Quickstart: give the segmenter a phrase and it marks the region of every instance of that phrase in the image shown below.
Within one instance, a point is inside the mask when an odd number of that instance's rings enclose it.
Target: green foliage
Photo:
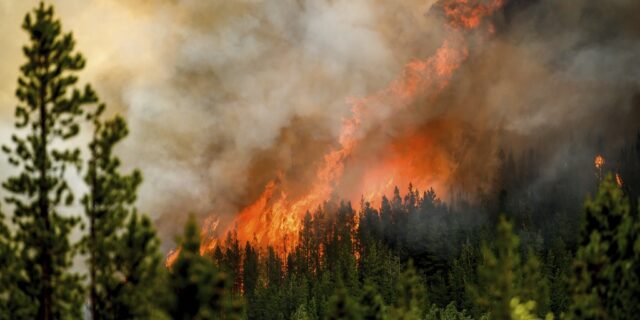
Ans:
[[[536,303],[533,301],[529,301],[525,303],[520,302],[519,298],[515,297],[510,300],[510,319],[517,320],[532,320],[539,319],[533,311],[536,307]]]
[[[534,251],[529,249],[527,260],[522,268],[522,277],[519,298],[520,298],[526,301],[535,301],[535,310],[538,315],[544,315],[548,313],[550,301],[549,290],[549,283],[548,279],[543,272],[542,263]]]
[[[10,232],[5,223],[5,217],[0,207],[0,304],[0,317],[12,316],[13,318],[20,319],[28,318],[33,313],[33,307],[30,303],[30,300],[20,288],[25,282],[25,275],[21,272],[24,268],[20,259],[15,253],[16,249]]]
[[[466,292],[466,288],[477,281],[475,268],[478,263],[480,254],[475,246],[465,243],[461,248],[459,256],[452,261],[448,278],[448,287],[452,292],[453,300],[458,308],[469,310],[472,310],[474,305],[472,300]]]
[[[382,298],[376,291],[374,287],[370,284],[365,284],[362,296],[359,302],[362,312],[362,318],[365,320],[381,320],[385,319],[386,307]]]
[[[353,320],[362,319],[360,307],[347,293],[346,289],[341,285],[335,290],[335,293],[331,297],[329,301],[328,308],[328,313],[326,319],[333,320],[343,319],[348,320]]]
[[[640,221],[637,214],[631,214],[628,200],[615,183],[612,176],[608,175],[602,183],[595,198],[587,200],[581,233],[581,245],[577,252],[574,264],[574,273],[571,280],[572,290],[572,304],[570,308],[569,318],[582,319],[631,319],[637,317],[640,311],[640,256]]]
[[[408,320],[415,319],[422,319],[424,312],[423,308],[427,305],[426,300],[426,291],[424,287],[423,282],[417,273],[411,262],[400,276],[396,288],[396,299],[389,311],[389,317],[392,319],[404,319]]]
[[[429,309],[426,315],[426,320],[469,320],[473,319],[470,316],[466,315],[464,311],[458,311],[455,306],[456,305],[452,302],[444,308],[440,308],[436,305],[432,305]]]
[[[228,276],[224,273],[217,270],[211,259],[200,255],[200,236],[197,225],[193,216],[191,216],[185,227],[184,233],[181,240],[181,250],[177,259],[171,267],[172,273],[169,279],[169,288],[174,298],[167,311],[173,319],[240,319],[242,314],[242,308],[239,302],[231,296]]]
[[[567,249],[564,243],[561,239],[556,239],[551,246],[546,256],[544,265],[545,272],[548,277],[550,296],[549,300],[550,310],[553,314],[559,315],[568,309],[570,301],[569,282],[568,284],[571,271],[571,264],[573,260],[573,253]]]
[[[4,199],[14,208],[13,221],[17,228],[15,236],[17,251],[25,272],[24,282],[20,286],[33,308],[29,316],[43,319],[62,318],[80,318],[82,299],[80,277],[68,271],[72,261],[73,248],[67,236],[78,222],[78,218],[61,215],[58,210],[61,206],[73,204],[74,198],[65,176],[68,167],[78,167],[80,163],[80,151],[76,148],[67,148],[64,142],[78,135],[80,125],[76,118],[83,114],[83,106],[97,102],[94,91],[88,86],[81,90],[76,87],[77,79],[76,73],[84,67],[85,59],[74,51],[75,42],[71,34],[63,34],[60,22],[55,18],[53,9],[41,3],[33,12],[26,15],[22,26],[29,36],[29,43],[22,49],[27,60],[21,67],[16,93],[19,103],[15,110],[16,120],[15,125],[19,134],[12,135],[13,147],[3,146],[3,151],[8,154],[10,163],[18,169],[19,173],[7,179],[2,186],[11,194]]]
[[[109,279],[104,278],[105,292],[103,304],[107,307],[99,314],[106,314],[105,319],[148,319],[160,316],[161,310],[158,304],[167,293],[165,289],[165,270],[162,265],[162,259],[158,252],[159,244],[152,223],[149,218],[133,212],[128,218],[122,234],[116,241],[116,249],[113,253],[112,270]]]
[[[11,146],[2,147],[18,173],[5,181],[6,203],[14,210],[10,228],[5,225],[5,216],[0,211],[0,319],[81,319],[84,296],[79,276],[69,272],[75,248],[67,238],[80,219],[60,214],[61,208],[75,203],[66,178],[69,169],[81,166],[80,149],[65,147],[80,132],[82,116],[94,126],[84,179],[90,190],[82,199],[90,229],[81,244],[88,256],[90,305],[93,319],[385,319],[470,319],[467,309],[480,319],[537,319],[567,312],[570,319],[633,319],[640,313],[640,219],[623,192],[632,195],[637,188],[639,134],[635,151],[627,154],[621,166],[627,182],[620,189],[609,175],[593,200],[587,201],[577,252],[571,235],[578,224],[571,214],[572,206],[535,206],[533,193],[523,187],[537,174],[532,150],[519,163],[511,152],[500,151],[495,186],[486,194],[479,192],[490,222],[498,222],[497,234],[486,233],[485,242],[479,247],[481,226],[461,222],[475,219],[475,210],[457,210],[440,201],[432,188],[422,194],[411,185],[404,196],[396,186],[391,198],[382,197],[379,209],[363,200],[357,214],[349,202],[328,202],[303,217],[297,245],[282,252],[239,241],[235,232],[230,232],[209,258],[201,256],[199,231],[193,216],[186,225],[177,259],[168,271],[162,268],[158,240],[150,220],[137,212],[134,205],[142,177],[139,171],[123,174],[113,148],[128,135],[127,125],[122,116],[104,120],[105,105],[87,111],[85,107],[99,102],[90,86],[78,89],[76,73],[84,67],[84,58],[75,52],[72,34],[63,34],[51,8],[41,5],[26,16],[23,26],[30,38],[23,51],[28,61],[22,66],[17,88],[16,129]],[[512,223],[493,214],[504,211],[513,212]],[[573,178],[570,174],[555,191],[567,188]],[[469,204],[458,202],[454,206],[470,209]],[[550,219],[545,211],[555,211]],[[549,243],[555,234],[561,237]]]
[[[468,285],[468,292],[475,302],[477,307],[475,311],[476,315],[478,315],[490,312],[493,319],[508,319],[510,314],[510,301],[518,294],[516,284],[520,276],[519,271],[520,258],[518,252],[519,241],[512,231],[512,226],[503,215],[499,220],[497,237],[495,241],[495,251],[490,248],[485,242],[482,247],[482,261],[477,268],[477,283]]]
[[[83,238],[83,246],[89,257],[87,263],[89,267],[90,279],[89,287],[92,319],[147,318],[157,311],[152,303],[161,271],[161,258],[158,251],[159,243],[152,225],[148,218],[139,216],[133,205],[136,199],[137,189],[143,178],[137,169],[130,174],[120,174],[120,159],[113,154],[114,146],[128,135],[126,120],[118,116],[108,120],[101,120],[105,108],[103,104],[93,113],[89,113],[87,118],[92,120],[94,128],[92,140],[90,144],[90,157],[85,179],[90,191],[82,199],[89,224],[89,233]]]

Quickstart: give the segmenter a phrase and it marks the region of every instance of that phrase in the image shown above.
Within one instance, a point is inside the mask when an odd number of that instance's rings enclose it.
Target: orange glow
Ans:
[[[603,167],[605,163],[605,159],[600,155],[597,155],[594,160],[594,164],[597,170],[602,170]]]
[[[178,257],[181,251],[181,248],[177,248],[169,252],[166,258],[165,263],[165,267],[168,268],[169,268],[174,264]]]
[[[493,0],[489,1],[475,0],[449,0],[443,6],[445,14],[449,20],[449,23],[454,27],[468,29],[476,29],[481,23],[483,18],[490,15],[498,9],[504,4],[504,0]]]
[[[406,64],[401,74],[385,88],[371,95],[360,98],[349,98],[352,115],[343,121],[336,146],[324,155],[323,161],[316,168],[315,181],[311,181],[309,189],[302,195],[292,198],[279,178],[268,182],[259,197],[243,209],[219,236],[217,232],[218,223],[203,225],[203,240],[201,255],[210,252],[218,243],[219,237],[234,229],[241,244],[249,240],[260,247],[273,246],[281,255],[296,245],[303,218],[306,212],[312,212],[330,198],[342,180],[350,159],[367,129],[362,125],[372,123],[377,112],[381,110],[395,111],[404,110],[418,99],[433,97],[448,85],[456,71],[468,57],[468,50],[462,31],[477,28],[483,19],[501,7],[503,0],[493,0],[486,4],[472,0],[449,0],[443,5],[444,12],[448,20],[448,35],[440,47],[428,58],[414,60]],[[438,124],[427,129],[408,132],[398,140],[390,143],[378,162],[368,164],[348,198],[353,203],[359,203],[362,197],[367,201],[375,201],[383,195],[390,195],[395,186],[405,187],[411,182],[423,191],[430,187],[443,190],[453,168],[450,160],[429,138],[428,130],[438,130],[443,124]]]
[[[350,196],[351,203],[359,203],[360,196],[375,207],[380,205],[381,196],[391,196],[395,187],[406,188],[411,184],[414,190],[426,191],[430,188],[434,188],[441,197],[446,196],[446,187],[448,180],[454,169],[453,160],[449,158],[449,154],[443,150],[432,138],[435,134],[451,134],[450,124],[444,121],[436,123],[430,123],[422,128],[408,132],[392,142],[381,152],[382,156],[374,163],[368,166],[354,194]]]
[[[615,178],[616,182],[618,186],[618,187],[622,187],[624,183],[622,178],[621,178],[620,174],[616,173]]]

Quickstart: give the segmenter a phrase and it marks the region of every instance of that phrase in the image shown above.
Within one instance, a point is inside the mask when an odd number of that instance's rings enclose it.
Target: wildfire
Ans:
[[[615,178],[616,182],[618,186],[618,187],[622,187],[624,182],[623,181],[623,180],[620,175],[621,174],[616,173]]]
[[[603,172],[604,166],[606,162],[604,157],[601,155],[597,155],[594,159],[594,165],[597,171],[596,175],[600,181],[603,177]],[[624,182],[622,178],[619,173],[615,173],[615,181],[617,185],[617,186],[621,188],[623,186]]]
[[[181,251],[181,249],[180,247],[173,250],[168,253],[165,262],[165,267],[170,268],[178,258]]]
[[[504,0],[493,0],[486,3],[480,0],[452,0],[450,1],[446,1],[443,7],[445,14],[449,19],[449,23],[454,26],[469,29],[477,28],[481,23],[483,18],[490,15],[498,9],[504,4]]]
[[[492,14],[502,6],[503,0],[480,1],[476,0],[450,0],[443,3],[442,9],[448,20],[448,35],[439,49],[431,56],[425,59],[411,61],[404,68],[403,72],[385,88],[369,96],[350,100],[352,116],[343,120],[337,146],[324,155],[323,162],[317,167],[315,180],[305,194],[292,199],[277,178],[269,182],[259,197],[240,212],[224,233],[236,229],[238,240],[242,242],[251,241],[261,246],[272,245],[282,254],[296,244],[302,218],[307,211],[312,212],[330,198],[343,177],[346,165],[364,132],[363,124],[372,122],[375,113],[383,109],[391,110],[404,110],[419,98],[433,97],[448,85],[455,72],[467,58],[468,51],[463,32],[480,26],[483,18]],[[403,144],[395,143],[390,144],[391,156],[380,158],[380,162],[371,164],[361,178],[361,182],[351,199],[355,204],[363,196],[367,202],[389,193],[395,185],[408,185],[410,179],[418,179],[417,184],[425,189],[438,183],[437,174],[441,181],[450,173],[449,160],[436,154],[428,155],[433,146],[423,132],[408,133]],[[212,251],[218,243],[217,223],[205,223],[202,232],[204,241],[201,250],[201,254]],[[167,263],[176,256],[175,251],[167,258]],[[416,171],[422,175],[416,177]]]
[[[600,155],[596,155],[595,159],[594,160],[594,164],[596,169],[601,170],[602,170],[603,167],[605,163],[605,161],[604,157]]]

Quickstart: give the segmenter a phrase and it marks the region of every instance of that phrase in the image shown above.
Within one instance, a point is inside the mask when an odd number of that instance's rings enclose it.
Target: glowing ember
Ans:
[[[621,174],[616,173],[615,178],[616,182],[618,186],[618,187],[622,187],[624,182],[620,175]]]
[[[169,252],[166,258],[165,263],[165,267],[169,268],[174,264],[178,257],[181,251],[181,248],[177,248]]]
[[[492,0],[487,3],[481,0],[452,0],[446,2],[443,6],[444,12],[449,19],[449,23],[454,26],[469,29],[473,29],[478,27],[484,17],[490,15],[504,4],[504,0]]]
[[[596,169],[601,170],[602,170],[603,167],[605,163],[605,159],[600,155],[597,155],[594,160],[594,162]]]

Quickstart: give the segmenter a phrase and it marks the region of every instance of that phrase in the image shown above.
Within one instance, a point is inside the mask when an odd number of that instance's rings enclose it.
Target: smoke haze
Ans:
[[[270,180],[276,179],[294,193],[306,191],[325,153],[337,144],[343,120],[351,116],[351,99],[367,96],[387,86],[412,61],[433,55],[447,34],[447,22],[437,1],[296,0],[174,1],[59,1],[53,2],[66,30],[75,33],[78,48],[89,61],[80,82],[91,82],[111,109],[126,115],[132,133],[118,150],[128,169],[139,167],[146,177],[138,198],[140,209],[154,217],[163,239],[171,239],[186,219],[186,213],[193,212],[202,217],[214,213],[229,221],[233,215],[256,199]],[[446,88],[436,96],[423,97],[397,113],[380,107],[357,134],[360,142],[345,167],[345,174],[336,191],[349,199],[359,199],[362,185],[367,183],[367,172],[415,166],[418,172],[429,172],[420,184],[434,186],[443,197],[453,190],[468,192],[490,187],[498,150],[507,145],[519,151],[532,147],[540,148],[547,169],[541,180],[566,162],[569,150],[592,158],[596,138],[605,139],[611,151],[626,133],[637,129],[640,109],[640,20],[632,14],[640,11],[640,3],[630,0],[594,1],[512,1],[479,29],[465,34],[469,55]],[[24,14],[38,2],[0,0],[0,132],[5,143],[12,129],[15,87],[19,65],[24,61],[20,48],[27,38],[19,29]],[[409,183],[400,179],[393,182],[403,188]]]

